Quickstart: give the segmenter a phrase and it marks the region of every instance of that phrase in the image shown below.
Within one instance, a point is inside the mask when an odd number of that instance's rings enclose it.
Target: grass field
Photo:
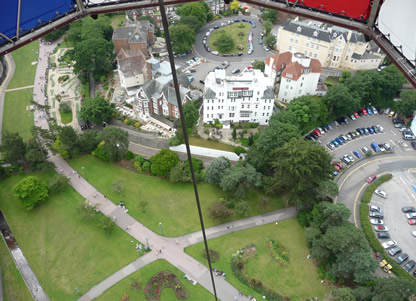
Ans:
[[[193,189],[191,183],[172,183],[167,180],[156,177],[139,174],[109,163],[104,162],[92,156],[82,156],[70,161],[71,166],[80,172],[95,187],[115,203],[119,204],[119,200],[123,200],[129,210],[129,214],[160,235],[159,222],[162,222],[164,235],[169,236],[176,236],[199,230],[200,226]],[[208,217],[207,209],[211,203],[228,194],[217,187],[206,183],[199,183],[198,188],[206,228],[215,225],[215,221]],[[246,197],[250,208],[250,215],[256,215],[264,212],[257,208],[257,201],[262,194],[253,189]],[[125,192],[120,195],[112,191],[112,184],[115,179],[122,179],[125,184]],[[281,199],[276,198],[270,198],[270,205],[267,211],[278,209],[283,207]],[[140,200],[148,203],[144,213],[140,206]],[[242,216],[235,216],[234,219],[238,219]],[[85,174],[81,171],[84,166]]]
[[[214,149],[225,151],[232,152],[234,151],[234,147],[230,145],[223,143],[215,141],[209,141],[201,138],[193,137],[189,137],[189,141],[190,145]]]
[[[61,111],[59,111],[61,117],[61,121],[63,124],[67,124],[72,122],[72,111],[71,111],[67,113],[65,113]]]
[[[118,283],[114,286],[106,291],[99,297],[95,300],[104,301],[109,301],[120,300],[125,293],[129,294],[130,300],[147,300],[144,293],[144,289],[147,283],[153,275],[161,271],[169,271],[175,274],[179,279],[183,287],[188,291],[189,295],[188,300],[213,300],[213,295],[204,288],[198,284],[194,286],[189,282],[183,278],[184,273],[179,270],[166,261],[161,259],[160,259],[144,267]],[[178,300],[171,289],[164,289],[161,295],[160,301],[174,301]],[[142,285],[141,291],[131,291],[130,286],[132,280],[139,281]]]
[[[39,51],[39,45],[37,40],[20,48],[12,52],[12,54],[15,64],[15,71],[14,75],[7,88],[9,89],[27,86],[34,85],[35,74],[37,65],[32,65],[32,61],[33,62],[37,61],[37,54],[35,53]]]
[[[136,241],[118,227],[108,236],[98,224],[98,215],[90,220],[86,220],[79,216],[77,208],[85,200],[69,186],[64,192],[50,196],[46,202],[31,211],[26,211],[21,204],[12,194],[12,187],[26,175],[9,177],[0,182],[0,208],[40,283],[51,300],[76,300],[75,290],[76,286],[82,294],[107,277],[139,257],[139,255],[135,250]],[[55,172],[35,174],[46,182],[56,175]]]
[[[22,137],[24,141],[31,137],[30,130],[34,123],[33,112],[26,110],[26,106],[31,105],[31,101],[33,98],[33,89],[23,89],[19,90],[10,92],[6,92],[5,96],[3,118],[3,122],[2,126],[4,131],[15,132],[19,133]]]
[[[113,28],[114,29],[118,28],[122,22],[126,21],[126,17],[124,13],[124,11],[122,14],[114,15],[110,17],[111,21],[111,25]]]
[[[2,237],[0,240],[0,262],[2,281],[3,293],[4,301],[25,300],[32,300],[32,297],[20,273],[15,264]]]
[[[216,41],[222,33],[226,33],[232,37],[234,41],[234,48],[227,52],[228,54],[232,53],[237,54],[235,53],[243,52],[247,51],[247,42],[248,34],[250,30],[250,24],[241,22],[239,23],[232,24],[216,30],[212,33],[209,38],[209,46],[212,51],[216,51],[220,52],[215,44]],[[243,49],[236,48],[241,45]],[[244,34],[239,35],[240,31]],[[244,26],[241,29],[240,26]]]
[[[220,259],[216,262],[212,264],[214,268],[224,271],[227,275],[227,280],[246,295],[254,296],[258,300],[262,300],[262,296],[250,288],[239,281],[234,275],[231,269],[231,255],[239,249],[251,243],[256,245],[257,254],[256,257],[248,260],[246,267],[247,274],[262,281],[267,286],[290,298],[290,300],[304,300],[308,298],[317,297],[321,300],[328,292],[328,288],[320,283],[315,266],[312,261],[306,258],[309,252],[306,244],[303,230],[298,223],[296,219],[281,221],[278,225],[272,224],[261,226],[225,235],[208,241],[209,248],[215,250],[220,253]],[[274,239],[283,245],[289,251],[289,263],[284,267],[280,266],[270,255],[265,240],[267,238]],[[205,247],[201,243],[188,247],[185,251],[202,263],[206,264],[206,260],[201,256],[201,250]]]

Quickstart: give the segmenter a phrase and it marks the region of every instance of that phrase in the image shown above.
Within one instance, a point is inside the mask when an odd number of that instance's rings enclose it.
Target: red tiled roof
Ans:
[[[272,58],[274,59],[272,69],[275,70],[280,70],[282,69],[282,65],[284,65],[283,68],[290,62],[292,57],[292,53],[288,52],[285,52],[283,53],[268,57],[265,62],[266,65],[270,65],[271,60]]]
[[[305,70],[309,69],[309,73],[321,73],[322,69],[321,63],[316,59],[311,59],[309,68],[304,67],[300,64],[297,62],[290,62],[286,67],[282,73],[282,77],[284,77],[293,80],[298,80],[300,77],[305,71]],[[290,77],[286,74],[291,74],[292,76]]]

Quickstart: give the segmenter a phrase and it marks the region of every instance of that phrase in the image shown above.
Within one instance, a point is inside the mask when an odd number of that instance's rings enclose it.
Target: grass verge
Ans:
[[[117,227],[110,235],[106,234],[99,224],[100,213],[90,220],[83,219],[77,212],[78,206],[84,202],[83,198],[68,185],[65,191],[50,196],[46,202],[31,211],[26,211],[18,200],[12,194],[12,187],[27,175],[20,175],[0,180],[0,208],[3,212],[12,231],[39,281],[51,300],[75,300],[78,296],[74,289],[78,288],[82,295],[95,285],[140,256],[135,249],[136,240]],[[55,172],[34,174],[46,182],[56,176]]]
[[[67,113],[60,111],[59,112],[61,117],[61,121],[63,124],[67,124],[72,122],[73,117],[72,116],[72,111],[71,111]]]
[[[107,301],[120,300],[126,292],[132,300],[147,300],[144,293],[144,288],[152,276],[161,271],[168,271],[176,275],[180,281],[182,286],[189,292],[189,300],[212,300],[213,295],[200,285],[193,286],[190,282],[183,278],[184,273],[164,260],[160,259],[142,268],[121,281],[103,293],[97,300],[102,301]],[[161,301],[174,301],[178,300],[171,289],[164,289],[161,295]],[[130,286],[133,280],[140,282],[142,286],[140,290],[132,290]]]
[[[0,240],[0,262],[2,281],[3,293],[4,301],[21,300],[32,300],[32,297],[25,283],[10,254],[7,246],[2,237]]]
[[[305,240],[304,231],[295,219],[288,219],[290,220],[280,221],[278,225],[270,224],[232,233],[208,241],[209,248],[219,252],[220,256],[219,260],[212,264],[214,268],[221,270],[225,272],[227,281],[246,295],[254,296],[258,300],[263,300],[261,296],[251,288],[241,283],[233,273],[231,269],[231,257],[233,253],[251,243],[256,245],[257,255],[246,263],[246,271],[249,276],[261,280],[263,284],[277,291],[293,300],[306,300],[307,298],[318,297],[321,301],[328,291],[328,288],[320,283],[316,267],[312,261],[306,258],[309,253]],[[268,248],[266,244],[266,238],[276,240],[288,250],[289,254],[289,261],[285,267],[279,265],[274,258],[270,256]],[[205,265],[207,260],[202,256],[201,251],[204,247],[202,242],[184,249],[186,252]]]
[[[215,44],[217,40],[221,35],[222,33],[226,33],[233,38],[234,42],[234,48],[227,52],[228,54],[232,53],[236,53],[243,52],[247,51],[247,40],[248,34],[250,30],[250,24],[248,23],[239,22],[239,23],[232,24],[214,31],[209,38],[209,45],[212,51],[219,51]],[[257,37],[253,37],[253,45],[258,42],[254,40]],[[241,45],[244,49],[237,49]],[[245,26],[241,29],[240,26]]]
[[[37,64],[32,65],[32,62],[36,62],[38,57],[36,53],[39,51],[39,44],[37,40],[20,48],[14,51],[13,51],[12,55],[15,63],[15,70],[14,75],[9,84],[7,89],[9,89],[27,86],[34,85],[35,74],[36,70]],[[41,58],[46,60],[46,58]]]
[[[15,132],[19,133],[22,137],[24,141],[31,137],[30,130],[34,123],[33,111],[27,111],[26,107],[32,104],[31,101],[33,98],[33,89],[24,89],[10,92],[6,92],[5,96],[3,118],[3,131]]]
[[[370,245],[374,252],[379,252],[382,258],[386,260],[392,267],[392,271],[396,276],[410,280],[415,281],[414,277],[403,269],[400,265],[395,262],[393,258],[388,255],[377,238],[373,230],[373,225],[371,225],[368,217],[369,215],[369,209],[368,205],[370,202],[373,194],[376,189],[384,183],[392,179],[392,174],[387,174],[378,178],[374,183],[370,184],[364,193],[360,205],[360,216],[361,226],[366,237]]]
[[[213,140],[211,141],[200,138],[194,137],[189,137],[189,141],[190,145],[208,148],[225,151],[232,152],[234,152],[234,146],[233,146],[216,141],[218,140]]]
[[[78,171],[96,188],[116,204],[123,200],[131,215],[150,229],[161,235],[158,222],[162,222],[164,235],[169,236],[176,236],[200,230],[200,225],[196,207],[193,188],[191,183],[174,183],[162,178],[140,174],[134,171],[128,170],[117,165],[104,162],[92,156],[81,156],[70,161],[71,166]],[[207,209],[212,203],[229,194],[217,187],[207,183],[199,183],[198,188],[206,228],[219,224],[208,216]],[[280,198],[268,198],[269,204],[266,211],[257,208],[258,199],[264,195],[256,190],[251,190],[244,199],[248,202],[250,216],[282,208],[283,204]],[[120,194],[113,191],[112,186],[113,181],[121,179],[124,184],[124,192]],[[238,219],[244,217],[236,215],[233,219]],[[142,202],[147,202],[144,211]],[[85,174],[81,171],[83,166]]]

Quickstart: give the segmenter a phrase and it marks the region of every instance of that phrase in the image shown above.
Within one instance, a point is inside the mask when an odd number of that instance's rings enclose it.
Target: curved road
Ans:
[[[200,55],[198,56],[204,57],[211,61],[222,62],[225,60],[231,63],[234,62],[251,62],[257,58],[261,58],[263,59],[273,54],[272,52],[268,52],[263,49],[264,43],[259,45],[259,37],[262,30],[262,24],[259,22],[257,17],[245,16],[240,15],[236,16],[225,17],[218,20],[212,21],[201,28],[199,32],[196,36],[196,41],[194,45],[194,50]],[[221,23],[225,23],[231,20],[238,19],[242,20],[243,18],[247,20],[251,20],[255,22],[256,26],[257,27],[253,28],[250,23],[245,23],[250,25],[251,28],[250,31],[253,32],[253,42],[254,50],[252,54],[248,56],[247,51],[243,52],[243,55],[239,57],[239,56],[228,57],[216,56],[206,50],[202,41],[207,31],[212,28],[216,25],[220,26]],[[227,26],[226,26],[216,30],[219,30],[223,29],[227,32]]]
[[[353,166],[338,178],[336,182],[339,186],[339,195],[334,202],[339,202],[343,203],[351,210],[352,214],[350,220],[355,223],[356,226],[360,227],[359,212],[359,203],[362,195],[368,185],[365,180],[369,175],[374,174],[378,175],[383,173],[390,172],[407,170],[410,168],[416,168],[416,155],[404,154],[388,154],[380,155],[367,159],[361,161],[357,164]]]

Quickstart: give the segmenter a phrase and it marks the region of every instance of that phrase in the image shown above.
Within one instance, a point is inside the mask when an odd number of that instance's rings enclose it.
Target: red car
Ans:
[[[374,182],[374,180],[378,177],[375,175],[370,175],[366,180],[366,182],[370,184],[370,183]]]
[[[248,70],[249,68],[249,70],[253,68],[252,64],[251,66],[250,64],[247,68]]]
[[[312,132],[315,134],[319,137],[323,136],[322,135],[319,130],[316,129]]]
[[[359,115],[356,111],[354,114],[354,117],[358,119],[359,117]]]
[[[410,225],[416,225],[416,219],[409,219],[408,222]]]
[[[340,163],[335,161],[333,162],[332,163],[332,164],[337,171],[341,170],[343,167],[344,166]]]
[[[367,111],[364,107],[360,109],[362,110],[363,113],[365,117],[366,116],[368,115]]]

